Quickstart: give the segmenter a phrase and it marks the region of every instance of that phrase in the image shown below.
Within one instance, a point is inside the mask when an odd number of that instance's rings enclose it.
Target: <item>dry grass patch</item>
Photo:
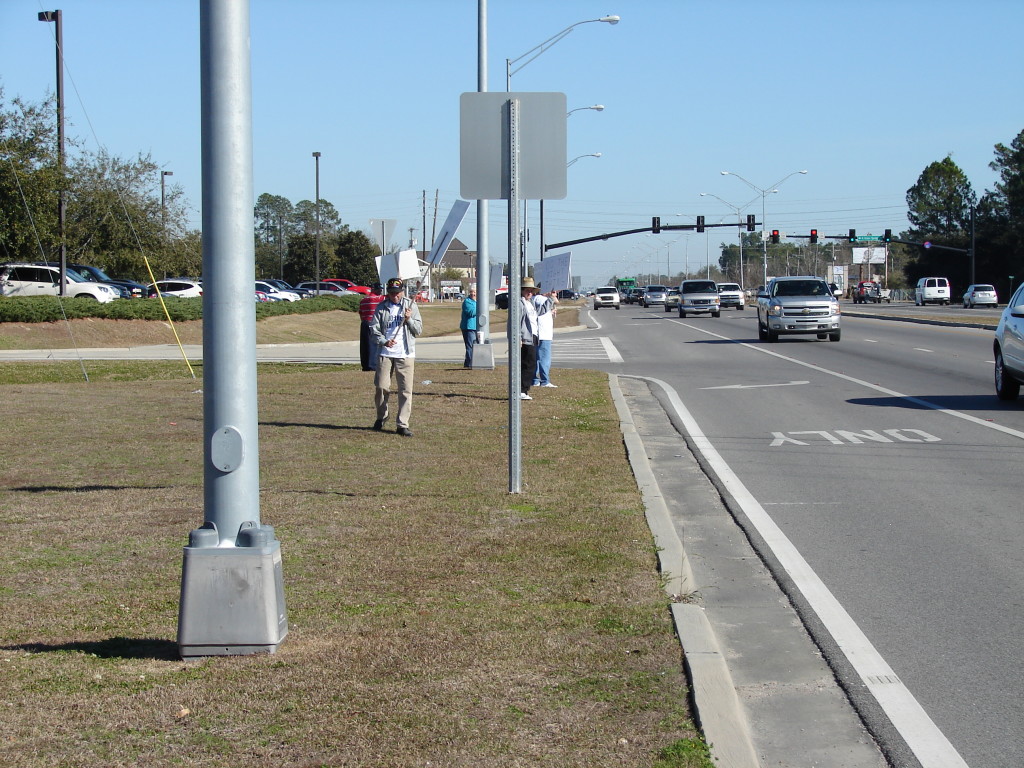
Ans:
[[[524,407],[524,494],[508,495],[506,370],[476,371],[421,363],[412,419],[414,439],[372,431],[371,377],[352,366],[260,366],[261,518],[275,527],[282,546],[290,634],[275,655],[182,662],[175,656],[182,545],[202,520],[202,399],[197,382],[185,377],[124,381],[140,364],[120,363],[91,382],[5,384],[10,437],[0,460],[0,519],[9,545],[0,572],[0,765],[37,766],[707,766],[690,720],[679,649],[655,568],[654,551],[603,374],[563,369],[558,390],[543,390]]]

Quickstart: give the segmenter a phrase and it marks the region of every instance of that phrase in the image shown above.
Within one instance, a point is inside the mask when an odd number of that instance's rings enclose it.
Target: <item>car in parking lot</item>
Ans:
[[[645,308],[658,305],[664,305],[665,299],[668,291],[668,287],[663,285],[649,285],[644,288],[643,305]]]
[[[270,301],[298,301],[302,298],[298,293],[288,290],[283,290],[269,281],[255,281],[255,290],[266,294]]]
[[[147,295],[152,298],[157,296],[158,289],[160,295],[165,296],[185,298],[194,298],[203,296],[202,284],[199,281],[190,279],[180,278],[166,279],[158,281],[147,288]]]
[[[339,297],[352,293],[338,283],[333,281],[323,281],[319,282],[313,281],[300,282],[296,287],[306,291],[311,295],[317,296],[322,295],[327,295]]]
[[[618,310],[621,306],[621,299],[617,288],[613,286],[605,286],[597,288],[594,294],[594,311],[598,310],[603,307],[613,307]]]
[[[60,271],[59,267],[28,263],[0,264],[0,296],[59,296]],[[66,271],[65,297],[74,298],[87,298],[106,303],[121,298],[122,292],[119,287],[91,281],[69,267]]]
[[[987,306],[996,307],[998,303],[997,293],[994,287],[990,284],[972,284],[967,289],[963,295],[963,308],[973,308],[979,306]]]
[[[716,318],[720,316],[720,309],[721,305],[717,285],[713,280],[685,280],[679,285],[680,297],[678,308],[678,314],[680,318],[684,318],[689,314],[709,313]]]
[[[739,310],[745,310],[745,293],[738,283],[725,282],[723,283],[717,283],[721,308],[733,307]]]
[[[996,329],[993,343],[995,388],[998,398],[1002,400],[1015,400],[1019,395],[1021,385],[1024,381],[1024,283],[1014,293],[1002,314]]]

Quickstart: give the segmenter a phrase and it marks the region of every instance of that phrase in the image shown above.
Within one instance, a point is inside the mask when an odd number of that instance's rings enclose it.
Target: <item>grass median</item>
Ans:
[[[687,688],[643,510],[626,458],[604,373],[560,369],[558,389],[540,390],[523,408],[523,494],[508,495],[506,372],[417,364],[411,440],[372,431],[372,380],[355,366],[261,365],[259,369],[261,520],[274,526],[282,545],[290,633],[276,654],[181,662],[175,646],[182,552],[189,531],[203,522],[202,387],[176,363],[90,363],[89,383],[82,383],[78,363],[0,365],[0,380],[8,405],[0,467],[0,520],[8,541],[0,581],[0,764],[21,766],[607,766],[710,767],[689,716]]]

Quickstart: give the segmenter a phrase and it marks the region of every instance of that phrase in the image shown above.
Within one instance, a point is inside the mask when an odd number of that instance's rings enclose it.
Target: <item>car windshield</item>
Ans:
[[[615,293],[616,289],[610,287],[608,288],[598,288],[596,292],[600,294],[608,294]]]
[[[819,281],[807,280],[801,281],[797,280],[780,282],[775,285],[774,295],[779,296],[815,296],[819,295],[824,296],[829,294],[827,287],[823,282]]]
[[[684,292],[717,292],[717,285],[712,281],[693,281],[685,284],[683,288]]]
[[[669,289],[665,286],[652,285],[647,288],[647,292],[665,292]]]
[[[66,268],[66,274],[68,279],[74,282],[91,282],[90,280],[78,272],[72,269]]]
[[[718,286],[719,291],[736,291],[740,290],[739,285],[732,283],[726,283],[720,284]]]

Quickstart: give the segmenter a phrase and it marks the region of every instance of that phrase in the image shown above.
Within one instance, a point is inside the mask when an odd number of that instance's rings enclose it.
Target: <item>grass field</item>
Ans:
[[[132,766],[711,766],[689,716],[686,681],[639,496],[629,468],[604,373],[559,370],[559,390],[542,390],[523,410],[523,494],[507,494],[507,373],[420,363],[412,419],[414,439],[372,431],[371,376],[352,366],[260,365],[259,378],[261,518],[281,539],[290,632],[276,654],[182,662],[175,645],[183,545],[203,520],[202,386],[177,363],[90,363],[89,383],[82,382],[75,363],[3,364],[0,381],[8,405],[0,464],[0,519],[8,544],[0,568],[0,766]]]

